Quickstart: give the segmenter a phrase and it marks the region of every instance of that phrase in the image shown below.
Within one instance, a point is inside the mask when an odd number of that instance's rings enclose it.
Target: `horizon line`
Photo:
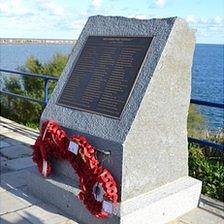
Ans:
[[[16,40],[33,41],[31,40],[38,41],[62,41],[75,42],[79,39],[63,38],[29,38],[17,37],[19,38],[11,37],[0,37],[0,43],[4,42],[5,39],[5,41],[10,40]],[[224,43],[211,43],[197,42],[196,40],[196,44],[203,44],[218,45],[224,45]]]

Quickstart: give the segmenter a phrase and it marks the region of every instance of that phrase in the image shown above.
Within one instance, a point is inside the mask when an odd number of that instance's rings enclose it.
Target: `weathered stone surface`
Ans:
[[[89,18],[74,48],[67,64],[60,78],[49,102],[42,115],[41,120],[52,119],[59,123],[70,134],[84,134],[95,148],[112,151],[110,157],[104,162],[104,166],[108,168],[115,177],[118,183],[121,203],[134,199],[180,179],[188,176],[187,125],[187,119],[191,87],[191,70],[195,41],[194,33],[183,19],[175,18],[144,20],[130,19],[122,17],[113,17],[95,16]],[[64,85],[77,61],[88,35],[123,36],[154,36],[129,99],[120,119],[114,119],[99,115],[67,108],[55,104]],[[68,164],[54,162],[54,169],[58,175],[64,175],[74,180],[74,172]],[[200,191],[195,190],[195,203],[190,204],[196,206]],[[130,221],[136,212],[132,213],[126,220]],[[136,214],[139,218],[144,209]],[[99,155],[99,160],[102,161],[102,155]],[[140,219],[136,218],[135,223]]]
[[[123,170],[122,189],[122,198],[129,198],[156,188],[184,176],[188,176],[188,161],[187,138],[187,118],[190,99],[191,85],[191,70],[194,47],[195,40],[194,36],[194,32],[190,31],[186,23],[180,19],[176,19],[168,40],[146,91],[137,115],[128,134],[124,143],[123,158],[123,162],[126,166]]]
[[[47,106],[42,115],[41,119],[53,119],[55,120],[65,127],[105,139],[120,143],[124,142],[133,121],[135,117],[150,80],[164,48],[176,18],[146,20],[130,19],[123,17],[115,17],[93,16],[95,17],[90,17],[83,30],[74,48],[67,64],[61,76]],[[94,114],[66,108],[55,104],[59,95],[62,90],[63,86],[67,79],[73,66],[76,63],[81,50],[84,45],[86,40],[89,35],[104,35],[108,36],[117,35],[126,36],[154,36],[154,40],[152,42],[144,64],[142,68],[138,79],[128,104],[124,110],[122,119],[120,120],[113,119]]]
[[[60,78],[52,96],[42,115],[42,120],[47,119],[53,119],[66,128],[66,130],[71,134],[83,134],[88,137],[91,144],[98,148],[111,151],[111,156],[105,161],[104,165],[110,169],[117,180],[119,185],[121,186],[122,178],[122,167],[125,168],[123,163],[122,165],[123,149],[128,132],[134,119],[149,83],[151,77],[159,60],[176,18],[172,18],[159,20],[145,20],[129,19],[121,17],[109,17],[98,16],[94,17],[90,17],[83,31],[80,36],[63,73]],[[120,120],[112,119],[102,116],[70,109],[56,105],[57,98],[62,89],[72,67],[76,62],[79,54],[84,44],[86,39],[90,35],[124,35],[155,36],[153,42],[152,42],[144,64],[140,73],[133,92]],[[72,170],[66,171],[66,167],[60,166],[62,173],[65,174],[73,173]]]
[[[187,165],[187,135],[186,124],[190,95],[190,87],[192,58],[194,49],[194,34],[183,20],[176,18],[144,20],[130,19],[119,17],[110,17],[96,16],[89,19],[79,38],[66,67],[60,78],[48,105],[42,115],[42,120],[49,119],[53,119],[63,126],[70,134],[75,133],[83,134],[87,136],[92,144],[97,148],[109,149],[112,153],[106,166],[108,166],[122,187],[121,200],[125,200],[146,192],[183,176],[186,176],[188,172]],[[88,35],[115,35],[154,36],[151,45],[129,101],[120,120],[113,119],[106,117],[63,107],[56,105],[57,98],[62,89],[72,67],[75,63]]]

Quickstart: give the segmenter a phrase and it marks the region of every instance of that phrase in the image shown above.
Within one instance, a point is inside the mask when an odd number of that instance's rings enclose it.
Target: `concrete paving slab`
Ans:
[[[1,186],[0,187],[0,193],[7,191],[6,190],[6,189]]]
[[[11,145],[11,146],[16,145],[30,145],[25,143],[24,143],[21,141],[16,140],[8,137],[3,136],[1,137],[5,139],[3,140]]]
[[[19,170],[34,166],[34,164],[31,157],[26,157],[22,158],[18,158],[11,160],[7,160],[6,165],[5,165],[8,169],[13,170]]]
[[[3,117],[0,117],[0,122],[2,126],[10,130],[17,131],[19,132],[21,129],[24,133],[24,129],[26,131],[28,131],[32,133],[38,133],[38,130],[36,130],[32,128],[30,128],[21,124],[17,123],[14,121],[7,119]]]
[[[33,205],[39,205],[39,206],[43,205],[43,202],[37,198],[36,198],[32,195],[27,193],[26,187],[19,187],[21,188],[13,189],[9,191],[13,196],[14,197],[30,206]]]
[[[223,218],[220,217],[212,213],[207,211],[200,208],[198,208],[191,211],[191,212],[184,215],[178,220],[182,221],[183,223],[190,224],[218,224],[224,221]]]
[[[23,144],[33,145],[37,136],[37,134],[30,135],[29,133],[25,133],[23,134],[16,132],[11,132],[3,134],[2,135],[2,136],[15,140],[22,143]]]
[[[57,224],[62,223],[68,220],[69,219],[65,217],[57,213],[59,212],[54,208],[53,207],[44,205],[45,206],[37,206],[35,205],[28,208],[18,211],[17,213],[26,219],[31,223],[36,224]]]
[[[20,187],[24,185],[26,185],[26,179],[27,171],[21,170],[19,171],[9,172],[1,175],[0,177],[1,181],[1,186],[6,189],[9,190]]]
[[[0,156],[0,173],[2,174],[8,172],[9,170],[6,165],[7,161],[7,158]]]
[[[3,125],[0,125],[0,134],[8,133],[9,132],[14,131],[8,128]]]
[[[8,129],[13,131],[11,132],[6,133],[6,135],[11,133],[14,132],[22,135],[31,137],[31,138],[35,137],[34,138],[39,134],[39,131],[37,130],[27,128],[26,126],[16,125],[12,127],[11,123],[9,126],[5,126],[6,128],[10,128]],[[4,133],[3,134],[4,136]]]
[[[204,210],[206,210],[216,215],[218,215],[222,217],[224,221],[224,202],[219,201],[208,197],[203,195],[202,194],[199,207],[203,209]]]
[[[220,201],[213,199],[203,195],[201,195],[201,197],[199,207],[193,210],[179,218],[168,224],[197,224],[201,223],[206,224],[217,224],[224,223],[224,203]]]
[[[0,199],[1,203],[0,204],[0,215],[2,215],[11,212],[19,210],[27,207],[31,205],[30,204],[17,198],[11,193],[7,191],[0,193]]]
[[[8,213],[10,214],[6,214],[0,217],[0,223],[3,224],[11,224],[13,223],[18,224],[31,224],[28,220],[24,219],[25,218],[16,213]]]
[[[11,146],[9,143],[3,140],[0,140],[0,148],[3,148]]]
[[[2,156],[0,156],[0,160],[1,166],[3,162],[7,161],[7,158],[6,158]]]
[[[0,156],[0,174],[5,174],[3,173],[9,172],[9,170],[6,165],[8,159],[4,157]]]
[[[11,120],[4,117],[0,116],[0,122],[3,123],[12,123],[15,122]]]
[[[5,148],[0,149],[1,154],[6,157],[12,159],[20,157],[27,157],[32,155],[32,148],[30,146],[20,145],[16,145],[18,146],[13,146]],[[8,144],[7,141],[6,143]]]
[[[72,220],[67,220],[67,221],[60,223],[63,224],[79,224],[79,223]]]
[[[36,198],[32,195],[28,193],[27,188],[26,182],[27,178],[23,178],[24,175],[25,177],[25,173],[23,176],[22,174],[20,175],[22,180],[18,181],[18,183],[16,183],[17,177],[15,181],[11,179],[12,175],[9,182],[13,183],[11,184],[13,185],[7,184],[7,185],[3,183],[4,181],[1,182],[0,192],[4,192],[6,191],[10,193],[13,197],[21,201],[30,206],[33,205],[38,205],[40,206],[44,204],[42,201]],[[25,172],[27,171],[22,171]],[[17,173],[16,171],[15,173]]]
[[[0,169],[0,173],[3,174],[9,172],[10,170],[5,167],[2,167],[1,165]]]

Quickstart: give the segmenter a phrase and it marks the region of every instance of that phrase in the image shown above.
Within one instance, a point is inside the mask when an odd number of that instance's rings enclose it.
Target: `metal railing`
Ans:
[[[44,104],[44,106],[46,106],[48,102],[48,86],[49,80],[56,81],[58,81],[58,78],[56,77],[40,74],[36,74],[25,72],[17,71],[13,71],[5,69],[0,69],[0,73],[1,72],[12,74],[15,74],[24,76],[28,76],[34,78],[40,78],[44,80],[44,99],[42,100],[31,98],[31,97],[18,94],[13,93],[8,91],[2,90],[1,89],[1,94],[8,95],[14,97],[16,97],[21,98],[25,100],[29,100],[34,102]]]
[[[222,144],[215,143],[205,140],[197,139],[192,137],[188,137],[188,142],[190,143],[194,143],[205,146],[211,147],[221,151],[224,151],[224,145]],[[224,104],[210,102],[199,100],[191,99],[190,103],[198,105],[212,107],[217,108],[224,109]]]
[[[13,71],[5,69],[0,69],[0,72],[12,74],[16,74],[24,76],[28,76],[34,78],[40,78],[44,80],[44,99],[42,100],[32,98],[28,96],[21,95],[9,92],[10,91],[0,90],[1,94],[8,95],[14,97],[16,97],[21,98],[25,100],[29,100],[34,102],[44,104],[44,106],[46,106],[48,102],[49,97],[48,94],[48,84],[49,80],[55,81],[59,80],[57,79],[59,78],[46,75],[38,74],[32,74],[27,72]],[[188,142],[191,143],[195,143],[200,145],[214,148],[221,151],[224,151],[224,145],[212,142],[205,140],[198,139],[190,137],[188,137]],[[190,102],[193,104],[211,107],[224,109],[224,104],[210,102],[199,100],[193,99],[192,98]]]

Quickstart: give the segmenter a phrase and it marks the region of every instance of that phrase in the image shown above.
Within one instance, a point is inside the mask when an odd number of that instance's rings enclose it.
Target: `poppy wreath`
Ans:
[[[118,191],[116,182],[109,170],[101,166],[96,156],[96,150],[88,141],[84,136],[74,135],[69,138],[66,133],[56,122],[47,120],[48,121],[43,122],[39,135],[33,147],[33,162],[37,164],[38,171],[45,177],[49,176],[52,172],[52,167],[51,162],[53,158],[60,160],[67,160],[76,172],[79,178],[80,192],[78,197],[84,204],[91,214],[99,218],[107,218],[112,213],[103,208],[103,203],[108,203],[111,205],[115,205],[118,201]],[[69,151],[69,147],[70,141],[74,142],[78,147],[77,154]]]

